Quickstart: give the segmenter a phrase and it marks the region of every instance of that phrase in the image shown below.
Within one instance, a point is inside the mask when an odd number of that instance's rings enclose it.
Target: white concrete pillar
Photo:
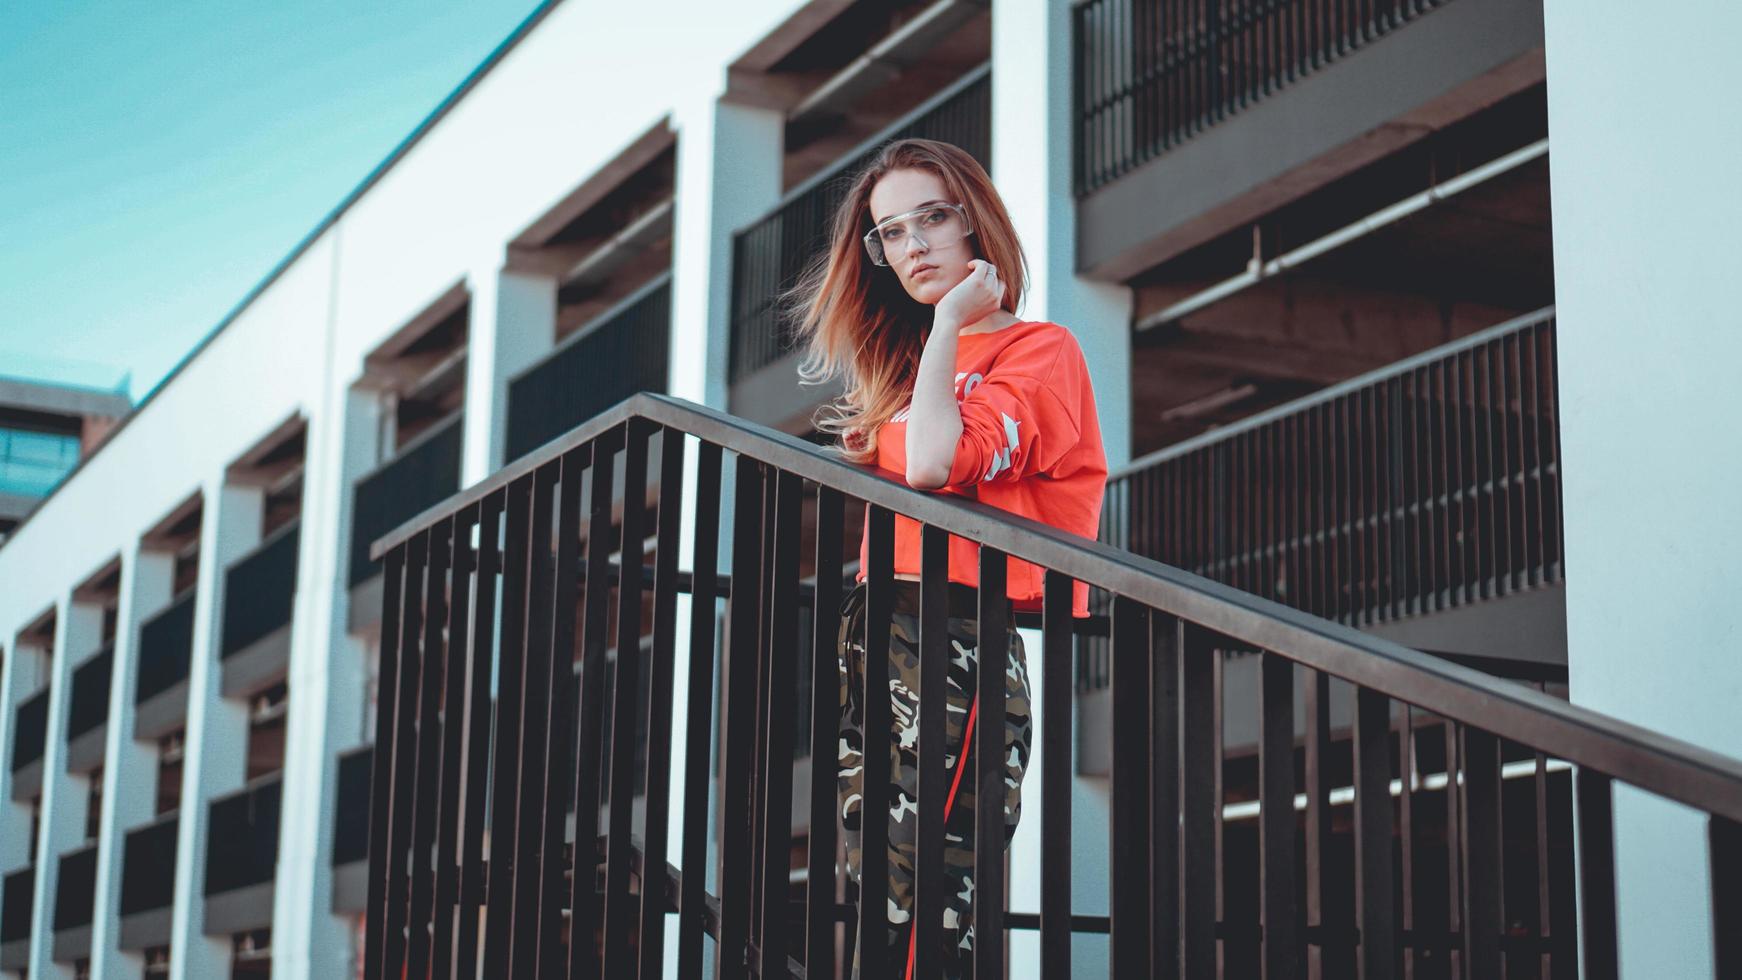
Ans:
[[[1569,671],[1573,701],[1735,757],[1742,757],[1742,728],[1734,723],[1742,676],[1735,653],[1742,622],[1734,597],[1742,587],[1735,546],[1742,540],[1742,513],[1735,505],[1742,460],[1733,422],[1742,410],[1732,371],[1742,360],[1742,327],[1728,283],[1736,259],[1732,230],[1742,222],[1735,161],[1742,156],[1742,119],[1734,107],[1732,39],[1742,30],[1742,8],[1715,2],[1696,3],[1675,18],[1641,17],[1621,0],[1548,0],[1544,3],[1558,322]],[[1620,958],[1623,977],[1709,977],[1713,973],[1705,821],[1690,810],[1617,786],[1615,821]]]
[[[770,211],[780,199],[785,117],[779,112],[721,103],[715,89],[696,94],[674,114],[677,143],[669,379],[669,394],[718,409],[725,409],[729,388],[732,233]],[[669,862],[681,866],[682,849],[679,816],[683,812],[685,759],[682,749],[687,738],[687,699],[690,651],[686,625],[692,615],[689,596],[680,594],[677,601],[678,628],[674,652],[672,734],[672,756],[668,767],[672,821],[667,844]],[[697,505],[696,480],[698,441],[687,439],[678,564],[683,571],[694,571],[693,542]],[[724,499],[706,502],[723,508],[722,532],[729,528],[731,463],[729,457],[723,465]],[[717,569],[729,568],[730,542],[722,540]],[[668,923],[667,950],[675,951],[675,921]],[[668,956],[667,977],[675,977],[675,957]],[[716,862],[710,835],[709,866]]]
[[[338,755],[370,739],[364,727],[368,649],[366,638],[347,632],[349,594],[345,571],[352,524],[353,485],[376,464],[375,438],[384,405],[376,393],[335,384],[322,395],[321,409],[310,418],[304,479],[303,527],[325,529],[301,538],[291,652],[284,799],[303,801],[284,810],[274,907],[273,950],[275,974],[294,977],[355,976],[353,917],[334,914],[332,853]]]
[[[11,642],[6,650],[0,677],[0,802],[0,863],[0,874],[8,874],[29,864],[31,808],[28,801],[12,802],[12,758],[18,706],[40,690],[49,652],[27,643]]]
[[[721,409],[727,400],[731,298],[732,234],[769,211],[780,200],[784,121],[780,112],[719,102],[716,91],[708,90],[680,105],[673,118],[678,132],[673,253],[672,331],[670,349],[670,394]]]
[[[260,489],[229,484],[219,475],[203,487],[199,561],[188,691],[188,706],[171,933],[171,967],[174,980],[205,980],[230,976],[231,943],[229,936],[207,937],[203,932],[206,905],[204,893],[210,799],[241,787],[245,780],[248,727],[246,702],[221,697],[221,611],[227,567],[257,545],[261,537],[264,498]],[[294,703],[299,694],[292,688],[290,696]]]
[[[555,343],[557,281],[553,277],[506,269],[501,250],[469,275],[470,303],[467,349],[466,408],[461,486],[471,486],[504,466],[508,412],[508,381],[547,354]]]
[[[34,978],[71,978],[71,965],[52,961],[53,910],[57,893],[60,856],[79,847],[83,840],[87,802],[87,783],[66,770],[66,741],[72,669],[101,647],[103,612],[100,605],[74,601],[69,597],[57,603],[54,658],[49,666],[50,691],[42,786],[43,815],[38,837],[32,938],[29,975]]]
[[[1105,451],[1110,465],[1116,468],[1131,459],[1131,391],[1130,350],[1132,293],[1126,286],[1088,281],[1076,275],[1076,204],[1072,180],[1072,124],[1071,5],[1047,0],[1000,0],[992,24],[992,177],[1007,206],[1027,254],[1030,276],[1027,300],[1020,316],[1056,321],[1072,330],[1084,352],[1094,385]]]
[[[104,781],[99,837],[102,843],[98,855],[92,935],[92,977],[96,980],[130,980],[141,975],[143,957],[119,950],[119,905],[124,864],[124,840],[128,831],[152,821],[158,764],[154,746],[133,739],[139,651],[138,640],[141,623],[168,605],[173,593],[174,556],[166,552],[144,550],[134,543],[122,556],[115,650],[106,735]]]
[[[1060,323],[1072,331],[1084,354],[1093,383],[1104,450],[1110,467],[1115,469],[1131,460],[1131,290],[1124,285],[1089,281],[1076,274],[1076,201],[1073,188],[1071,5],[1050,0],[998,0],[992,27],[992,176],[1014,222],[1028,259],[1029,287],[1021,317]],[[1073,789],[1073,908],[1087,914],[1105,914],[1108,899],[1107,856],[1102,829],[1108,825],[1107,780],[1102,777],[1077,777]],[[1024,795],[1023,832],[1037,836],[1013,842],[1012,909],[1039,911],[1038,830],[1042,818],[1037,779]],[[1073,967],[1085,975],[1106,975],[1107,954],[1105,938],[1079,935],[1073,939]],[[1012,977],[1039,968],[1038,934],[1017,932],[1012,939]],[[1031,679],[1037,686],[1042,672],[1035,670]],[[1039,658],[1030,655],[1031,670]]]

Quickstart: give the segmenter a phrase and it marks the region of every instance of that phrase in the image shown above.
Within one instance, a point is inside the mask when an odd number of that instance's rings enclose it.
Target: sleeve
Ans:
[[[1055,381],[1070,372],[1069,359],[1081,362],[1081,355],[1072,345],[1049,352],[1051,364],[1042,363],[1040,372],[1030,373],[1021,370],[1032,365],[1019,363],[1003,369],[996,362],[985,378],[970,388],[959,403],[962,429],[946,486],[964,487],[994,481],[1016,481],[1031,475],[1048,472],[1079,441],[1080,429],[1073,400],[1062,396]],[[1076,387],[1067,379],[1065,388]]]

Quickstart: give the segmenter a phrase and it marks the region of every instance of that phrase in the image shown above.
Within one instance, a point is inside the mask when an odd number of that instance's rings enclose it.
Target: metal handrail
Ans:
[[[1449,342],[1401,359],[1295,399],[1154,451],[1110,471],[1109,482],[1146,470],[1156,464],[1180,457],[1243,433],[1257,430],[1277,421],[1359,391],[1376,383],[1398,377],[1456,354],[1475,349],[1527,326],[1542,324],[1555,319],[1555,306],[1551,305],[1510,319]]]
[[[1742,761],[1293,609],[1180,570],[968,499],[913,490],[896,474],[845,462],[798,438],[725,413],[667,396],[640,394],[589,421],[562,438],[415,517],[373,544],[370,556],[378,560],[428,526],[475,503],[635,418],[666,426],[880,507],[1189,621],[1238,642],[1277,653],[1294,662],[1454,721],[1464,722],[1660,796],[1742,822]]]

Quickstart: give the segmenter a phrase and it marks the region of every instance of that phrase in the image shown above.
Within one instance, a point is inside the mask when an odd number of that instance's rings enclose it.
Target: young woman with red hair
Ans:
[[[797,289],[796,333],[807,351],[800,378],[810,384],[841,377],[845,393],[816,417],[819,430],[837,437],[846,458],[901,474],[914,488],[960,495],[1094,539],[1107,473],[1090,379],[1080,348],[1065,326],[1018,317],[1025,281],[1024,255],[1011,221],[984,168],[961,148],[926,139],[890,143],[855,181],[835,218],[829,247]],[[917,785],[919,526],[898,516],[894,552],[896,591],[890,638],[892,726],[888,733],[863,733],[865,602],[863,543],[859,581],[843,602],[839,638],[842,711],[838,787],[847,834],[849,875],[859,880],[863,749],[891,752],[888,814],[890,962],[911,971]],[[945,843],[949,898],[943,916],[945,976],[968,976],[973,945],[974,780],[956,778],[979,748],[966,736],[978,711],[1004,710],[1004,806],[1006,847],[1020,817],[1020,789],[1031,747],[1028,674],[1022,639],[1010,628],[1005,705],[976,703],[978,545],[953,536],[949,542],[950,640],[946,750],[949,785]],[[1006,592],[1013,609],[1039,609],[1044,571],[1026,562],[1009,560]],[[1079,582],[1073,594],[1073,614],[1087,616],[1087,588]]]

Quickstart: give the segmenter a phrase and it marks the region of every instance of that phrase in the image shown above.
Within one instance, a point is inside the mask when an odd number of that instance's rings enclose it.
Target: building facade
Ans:
[[[40,977],[339,977],[359,974],[383,579],[371,542],[639,390],[671,394],[804,437],[827,389],[800,386],[777,313],[781,291],[812,257],[847,176],[887,139],[914,134],[958,143],[987,165],[1024,239],[1032,284],[1022,315],[1069,325],[1088,358],[1113,477],[1101,539],[1308,612],[1742,755],[1711,695],[1688,722],[1675,717],[1678,692],[1712,682],[1733,693],[1742,671],[1707,653],[1696,679],[1654,679],[1654,703],[1634,706],[1610,682],[1630,659],[1609,634],[1628,574],[1631,552],[1609,529],[1639,503],[1587,482],[1627,464],[1596,449],[1612,426],[1605,352],[1644,359],[1658,385],[1712,369],[1702,345],[1733,351],[1736,333],[1692,299],[1660,347],[1617,324],[1608,291],[1631,290],[1621,308],[1646,312],[1622,265],[1660,271],[1680,249],[1654,221],[1693,225],[1695,201],[1728,183],[1703,169],[1668,219],[1627,208],[1631,245],[1599,248],[1616,136],[1600,113],[1626,33],[1549,0],[1285,0],[1281,2],[753,0],[728,6],[552,0],[540,8],[253,292],[0,546],[0,973]],[[1668,878],[1644,854],[1690,858],[1663,835],[1676,816],[1620,807],[1623,933],[1674,938],[1622,940],[1627,976],[1709,975],[1710,922],[1688,910],[1704,873]],[[1084,639],[1076,661],[1079,717],[1072,810],[1081,827],[1105,820],[1111,732],[1105,645]],[[1658,462],[1691,514],[1718,513],[1737,452],[1715,438]],[[1725,533],[1645,566],[1681,587],[1737,584]],[[1107,915],[1105,848],[1088,832],[1074,842],[1076,912]],[[1672,53],[1699,39],[1628,55],[1622,78],[1659,94],[1694,60]],[[1520,921],[1560,977],[1577,957],[1560,903]],[[1713,604],[1677,607],[1691,637],[1720,650],[1737,625]],[[1038,903],[1037,840],[1021,836],[1012,855],[1012,908]],[[1720,158],[1736,134],[1708,120],[1663,134]],[[1570,836],[1536,853],[1545,896],[1570,878]],[[1254,712],[1229,710],[1219,736],[1233,757],[1258,737]],[[1542,800],[1571,793],[1565,767],[1516,770]],[[1734,412],[1733,391],[1714,378],[1691,397],[1708,420]],[[1230,656],[1220,681],[1230,701],[1259,682],[1250,662]],[[1241,766],[1227,769],[1228,850],[1239,852]],[[1074,948],[1083,975],[1105,974],[1108,952],[1091,937]],[[1641,149],[1628,158],[1641,179],[1668,180],[1673,167]],[[1724,116],[1718,84],[1690,96]],[[1665,418],[1642,398],[1627,399],[1635,418]],[[1738,15],[1709,10],[1717,39]],[[1682,627],[1651,624],[1667,650]],[[1248,975],[1231,944],[1226,975]]]

